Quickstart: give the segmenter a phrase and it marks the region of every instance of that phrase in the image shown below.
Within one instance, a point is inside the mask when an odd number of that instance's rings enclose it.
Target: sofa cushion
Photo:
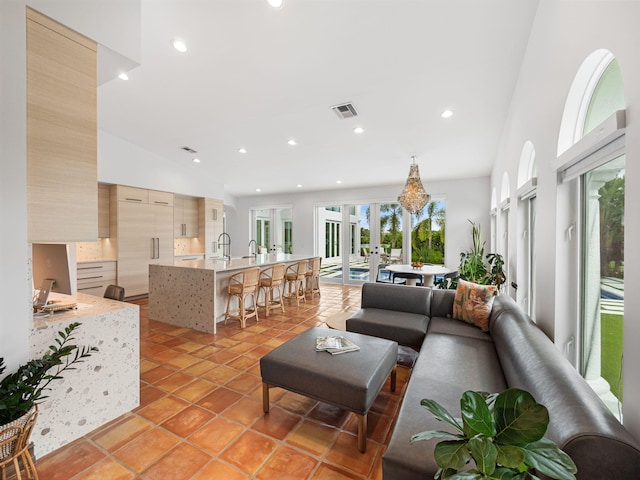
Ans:
[[[372,308],[403,312],[411,313],[429,316],[430,312],[431,289],[427,288],[414,286],[395,285],[380,283],[366,283],[362,285],[361,304],[361,308]]]
[[[400,345],[412,347],[419,349],[426,335],[429,319],[426,315],[399,311],[393,311],[375,308],[362,308],[346,321],[346,330],[352,332],[364,334],[395,341]],[[410,288],[403,286],[399,288]]]
[[[452,335],[463,336],[485,341],[492,342],[490,335],[474,326],[466,323],[454,320],[450,318],[438,317],[432,317],[429,321],[427,336],[436,333]]]
[[[491,337],[474,327],[441,317],[439,324],[446,322],[455,331],[456,327],[462,331],[472,329],[482,336],[477,339],[466,335],[442,334],[433,332],[430,327],[413,370],[396,422],[388,447],[383,457],[383,480],[421,480],[433,478],[438,468],[433,455],[435,446],[441,439],[409,443],[412,435],[427,430],[448,430],[446,424],[435,419],[419,402],[425,398],[435,399],[455,416],[460,417],[459,399],[466,390],[477,390],[493,392],[503,391],[507,388]]]
[[[453,305],[453,318],[463,321],[476,326],[485,332],[489,331],[489,320],[494,299],[497,294],[497,287],[494,285],[480,285],[460,279],[457,288]]]

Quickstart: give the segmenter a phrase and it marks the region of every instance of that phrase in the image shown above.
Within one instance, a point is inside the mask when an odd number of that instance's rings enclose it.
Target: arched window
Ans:
[[[605,50],[598,50],[586,59],[573,82],[564,111],[558,145],[559,156],[555,165],[562,183],[559,187],[559,199],[563,191],[575,192],[580,197],[572,202],[579,211],[573,223],[566,227],[566,252],[558,251],[558,255],[578,253],[572,278],[565,279],[576,290],[574,298],[580,298],[579,309],[575,311],[578,348],[576,358],[578,367],[588,382],[617,416],[622,420],[622,400],[623,384],[622,355],[624,336],[624,199],[625,181],[624,92],[620,68],[612,53]]]
[[[532,141],[526,141],[521,152],[518,173],[517,205],[518,227],[518,237],[519,247],[517,251],[518,257],[516,264],[518,268],[517,275],[517,300],[531,317],[535,319],[536,266],[535,231],[536,207],[537,170],[535,156],[535,149]]]

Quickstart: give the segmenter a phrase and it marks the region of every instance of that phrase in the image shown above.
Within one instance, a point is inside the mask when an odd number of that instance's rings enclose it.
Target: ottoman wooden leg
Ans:
[[[270,408],[269,393],[269,388],[270,388],[269,384],[265,383],[262,384],[263,390],[263,409],[264,413],[268,413]]]
[[[367,423],[367,414],[361,415],[357,414],[358,418],[358,448],[361,453],[366,453],[366,445]]]
[[[392,392],[395,392],[396,388],[396,381],[397,365],[394,365],[392,370],[391,373],[390,384],[390,388]]]

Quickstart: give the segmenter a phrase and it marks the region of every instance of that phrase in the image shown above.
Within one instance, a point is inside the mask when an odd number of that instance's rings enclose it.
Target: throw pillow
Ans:
[[[480,285],[460,279],[458,285],[453,305],[453,318],[477,326],[485,332],[489,332],[489,319],[492,307],[493,301],[498,292],[496,285]]]

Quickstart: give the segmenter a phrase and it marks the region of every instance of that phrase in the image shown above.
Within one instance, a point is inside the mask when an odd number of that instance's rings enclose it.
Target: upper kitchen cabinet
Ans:
[[[110,235],[110,189],[109,185],[99,184],[98,187],[98,234],[99,238],[108,238]]]
[[[27,185],[28,211],[28,242],[52,242],[95,241],[98,237],[97,144],[97,48],[96,43],[28,7],[27,14]]]
[[[200,243],[204,245],[205,254],[205,258],[217,257],[222,255],[222,251],[218,249],[218,245],[217,240],[219,236],[223,231],[224,224],[223,220],[224,208],[223,200],[204,198],[199,198],[199,237]]]
[[[198,227],[198,199],[194,197],[175,195],[174,200],[174,237],[177,238],[190,237],[188,238],[198,237],[199,228]]]

